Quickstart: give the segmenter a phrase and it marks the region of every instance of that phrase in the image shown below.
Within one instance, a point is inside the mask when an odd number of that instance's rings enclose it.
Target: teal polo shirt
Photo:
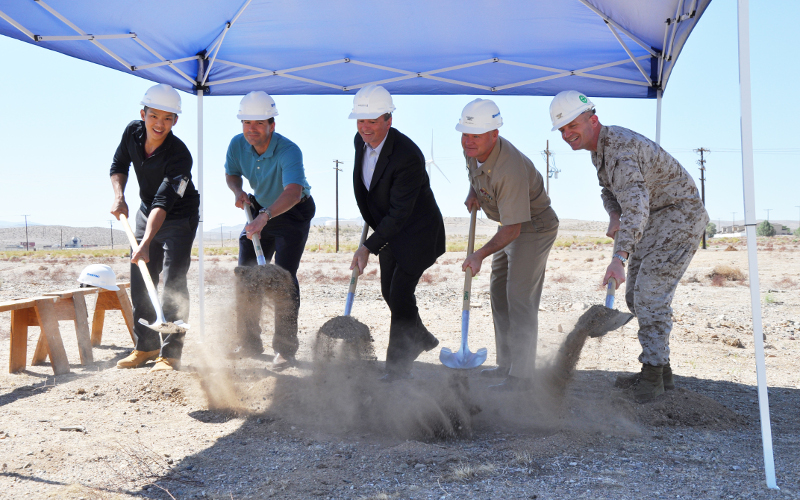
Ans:
[[[302,154],[298,146],[291,141],[279,134],[273,132],[268,148],[262,155],[258,155],[255,150],[246,140],[243,134],[238,134],[231,140],[226,157],[225,170],[226,174],[234,176],[243,176],[248,180],[256,199],[261,206],[268,207],[274,203],[287,185],[292,184],[299,184],[303,187],[302,196],[310,195],[310,186],[305,177],[302,159]]]

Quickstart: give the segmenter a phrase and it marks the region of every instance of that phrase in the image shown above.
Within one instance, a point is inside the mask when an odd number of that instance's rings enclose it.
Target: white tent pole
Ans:
[[[198,133],[197,143],[198,188],[200,197],[199,213],[200,217],[198,226],[199,242],[198,256],[199,278],[198,284],[199,288],[199,297],[200,333],[201,341],[205,340],[204,303],[204,267],[203,222],[204,218],[203,213],[204,196],[203,189],[203,90],[201,88],[197,90],[197,109],[198,115],[197,120],[197,135]]]
[[[776,483],[766,378],[766,374],[758,272],[756,230],[753,159],[752,124],[750,65],[749,32],[749,0],[738,0],[738,38],[741,122],[743,189],[751,300],[757,379],[757,385],[765,472],[767,486],[772,489],[779,489]]]
[[[660,145],[661,132],[662,100],[662,95],[663,93],[661,89],[657,89],[657,99],[656,122],[656,138],[655,142]]]

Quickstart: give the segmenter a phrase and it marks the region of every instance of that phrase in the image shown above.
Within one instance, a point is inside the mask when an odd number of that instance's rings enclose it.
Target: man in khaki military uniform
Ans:
[[[501,223],[497,233],[481,248],[477,250],[465,260],[462,269],[471,268],[473,275],[477,274],[484,259],[492,254],[492,268],[490,288],[497,352],[498,368],[482,370],[481,376],[504,378],[502,383],[490,387],[500,390],[523,390],[529,388],[534,373],[538,331],[538,312],[548,254],[556,238],[559,222],[544,187],[543,179],[530,160],[505,139],[499,136],[498,128],[503,125],[500,111],[493,101],[477,99],[465,107],[456,129],[462,133],[461,142],[467,162],[471,187],[465,203],[468,209],[479,208],[491,219]]]
[[[572,150],[589,150],[602,190],[601,196],[610,220],[607,235],[616,238],[613,257],[604,277],[604,285],[611,277],[617,281],[617,286],[626,280],[624,266],[628,263],[627,281],[625,298],[629,309],[638,319],[642,369],[636,376],[618,379],[618,385],[636,383],[634,394],[638,402],[648,402],[674,386],[669,354],[669,336],[672,326],[672,301],[677,286],[696,251],[709,219],[693,179],[680,164],[657,144],[631,130],[615,126],[603,126],[595,114],[594,105],[585,95],[573,90],[559,93],[552,101],[550,111],[554,131],[558,129]]]

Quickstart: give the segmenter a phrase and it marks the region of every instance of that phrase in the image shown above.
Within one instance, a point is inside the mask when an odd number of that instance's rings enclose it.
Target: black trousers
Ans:
[[[392,372],[406,372],[411,369],[412,363],[421,351],[420,347],[432,335],[424,326],[418,312],[415,295],[415,290],[423,272],[416,274],[409,273],[399,267],[388,244],[379,253],[382,295],[391,312],[390,332],[386,358],[386,370]]]
[[[275,310],[275,330],[272,346],[274,351],[283,355],[294,356],[299,348],[297,319],[300,305],[299,284],[297,280],[297,271],[307,241],[311,221],[315,214],[316,208],[313,198],[309,197],[295,205],[288,211],[270,220],[261,232],[260,242],[267,262],[271,261],[274,255],[276,265],[288,271],[292,276],[295,286],[295,293],[292,299],[292,311],[283,311]],[[260,337],[261,333],[259,322],[263,300],[263,296],[249,297],[237,301],[237,327],[238,341],[249,349],[261,352],[263,348]],[[248,239],[244,229],[239,238],[239,266],[257,266],[257,258],[252,240]],[[251,196],[251,212],[255,218],[262,207]]]
[[[187,322],[190,308],[190,301],[187,280],[187,275],[190,267],[192,246],[199,222],[199,215],[175,220],[165,220],[152,241],[149,250],[148,271],[155,285],[159,285],[159,275],[163,273],[164,281],[163,291],[160,298],[165,320],[171,323],[179,319]],[[135,349],[141,351],[150,351],[159,350],[162,357],[180,359],[184,341],[185,334],[170,334],[165,336],[163,346],[157,331],[143,325],[139,321],[140,317],[149,323],[153,323],[157,317],[145,285],[138,265],[131,263],[131,301],[133,309]],[[147,222],[147,216],[140,210],[136,212],[135,235],[138,242],[143,238]]]

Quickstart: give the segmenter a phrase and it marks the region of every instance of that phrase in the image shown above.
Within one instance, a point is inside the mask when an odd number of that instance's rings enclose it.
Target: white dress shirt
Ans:
[[[365,143],[362,167],[362,179],[365,186],[369,191],[378,158],[386,140],[386,137],[382,140],[378,147],[373,149],[369,144]]]

